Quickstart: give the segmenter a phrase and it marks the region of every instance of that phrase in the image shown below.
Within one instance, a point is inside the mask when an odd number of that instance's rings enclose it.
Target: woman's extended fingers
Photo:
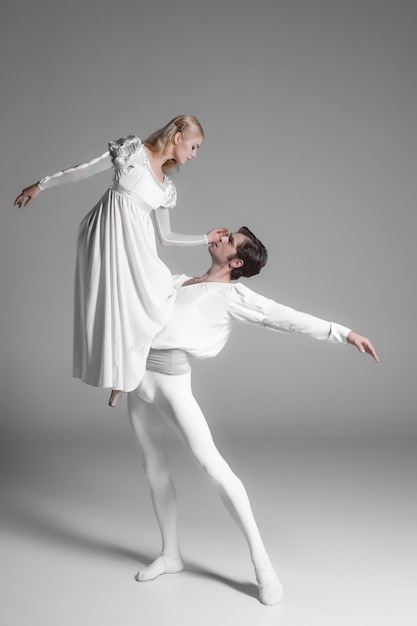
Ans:
[[[19,206],[20,209],[25,196],[24,195],[22,192],[16,199],[14,203],[14,206]]]
[[[14,206],[22,207],[22,205],[25,207],[40,194],[40,190],[37,184],[34,184],[27,188],[23,189],[21,193],[16,199],[14,203]],[[26,202],[25,200],[26,197]]]
[[[21,208],[25,198],[26,197],[24,192],[22,192],[16,199],[14,203],[14,206],[19,206],[17,207]]]
[[[207,239],[209,244],[216,243],[220,240],[223,236],[228,235],[229,231],[227,228],[217,228],[210,230],[207,234]]]

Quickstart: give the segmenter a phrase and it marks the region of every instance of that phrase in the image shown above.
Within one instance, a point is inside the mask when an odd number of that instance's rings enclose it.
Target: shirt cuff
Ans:
[[[352,330],[339,324],[331,321],[331,327],[330,336],[331,340],[342,343],[347,343],[347,336]]]

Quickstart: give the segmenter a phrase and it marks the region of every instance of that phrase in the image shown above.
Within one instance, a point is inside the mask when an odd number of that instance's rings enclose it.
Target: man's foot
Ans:
[[[283,593],[283,589],[277,575],[272,567],[265,569],[259,569],[255,570],[259,591],[259,599],[262,604],[270,606],[278,604],[281,601]]]
[[[174,558],[165,554],[161,554],[157,559],[145,568],[136,574],[135,579],[139,582],[144,582],[152,580],[162,575],[177,573],[184,569],[184,563],[182,557]]]

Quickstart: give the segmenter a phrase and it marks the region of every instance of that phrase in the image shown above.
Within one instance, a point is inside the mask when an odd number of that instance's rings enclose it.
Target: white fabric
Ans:
[[[182,286],[190,277],[185,275],[178,275],[173,278],[176,291],[175,305],[166,326],[158,333],[152,342],[152,349],[182,349],[192,356],[198,358],[213,357],[218,354],[227,342],[234,322],[247,322],[259,325],[278,332],[305,334],[319,340],[346,343],[350,330],[342,325],[327,321],[305,313],[300,312],[257,294],[241,283],[205,282]]]
[[[147,371],[138,388],[128,396],[129,414],[133,428],[143,450],[145,470],[149,481],[155,511],[160,528],[163,552],[180,555],[177,525],[177,508],[175,490],[166,458],[158,443],[159,421],[161,416],[176,427],[194,458],[211,479],[227,508],[242,531],[247,542],[258,582],[260,602],[267,605],[277,604],[282,598],[282,586],[271,564],[256,523],[244,485],[221,456],[214,443],[206,420],[192,393],[190,373],[174,377],[153,371]],[[226,343],[234,321],[255,323],[280,332],[300,332],[322,340],[345,342],[349,329],[281,305],[256,293],[239,283],[205,282],[182,286],[190,278],[184,274],[174,277],[176,296],[172,314],[166,326],[151,343],[154,349],[181,349],[195,357],[204,358],[216,355]],[[155,567],[147,568],[142,579],[154,578],[168,571],[157,558]]]
[[[208,245],[207,234],[199,235],[188,235],[176,233],[171,231],[170,220],[170,210],[161,206],[154,213],[154,219],[160,243],[165,246],[180,246],[189,245],[193,246],[198,245]]]
[[[161,207],[165,218],[157,224],[167,230],[160,235],[167,245],[172,238],[177,245],[191,245],[205,242],[204,236],[182,236],[171,233],[167,209],[176,206],[176,188],[167,176],[161,183],[151,168],[146,150],[138,137],[130,136],[109,143],[109,151],[90,161],[41,179],[38,184],[42,190],[67,182],[75,182],[100,172],[113,168],[113,184],[119,189],[124,188],[126,193],[109,188],[83,220],[79,228],[75,290],[74,341],[74,375],[91,385],[129,391],[137,387],[143,375],[151,339],[164,325],[171,311],[173,290],[171,273],[157,255],[155,233],[150,214]]]
[[[40,189],[43,190],[66,183],[77,182],[96,174],[110,169],[114,167],[112,159],[109,150],[100,156],[92,159],[88,162],[77,165],[55,173],[55,174],[44,177],[37,183]]]
[[[228,510],[241,529],[246,539],[255,568],[261,568],[269,560],[256,523],[244,485],[219,452],[214,442],[206,420],[192,393],[190,373],[174,377],[147,371],[138,388],[128,396],[128,409],[134,431],[143,449],[145,470],[151,487],[152,497],[162,536],[162,551],[171,554],[179,554],[176,514],[176,499],[172,481],[163,448],[159,441],[161,415],[177,430],[197,463],[206,473],[217,490]]]

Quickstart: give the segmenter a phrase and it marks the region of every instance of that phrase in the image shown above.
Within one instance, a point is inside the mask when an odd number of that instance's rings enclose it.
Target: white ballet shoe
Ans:
[[[256,575],[259,591],[259,599],[261,603],[268,606],[272,606],[280,603],[283,595],[283,589],[277,575],[273,569],[256,570]]]
[[[134,579],[139,582],[146,582],[152,580],[162,575],[177,573],[184,569],[184,563],[182,558],[174,558],[168,555],[161,554],[157,559],[145,568],[137,573]]]

